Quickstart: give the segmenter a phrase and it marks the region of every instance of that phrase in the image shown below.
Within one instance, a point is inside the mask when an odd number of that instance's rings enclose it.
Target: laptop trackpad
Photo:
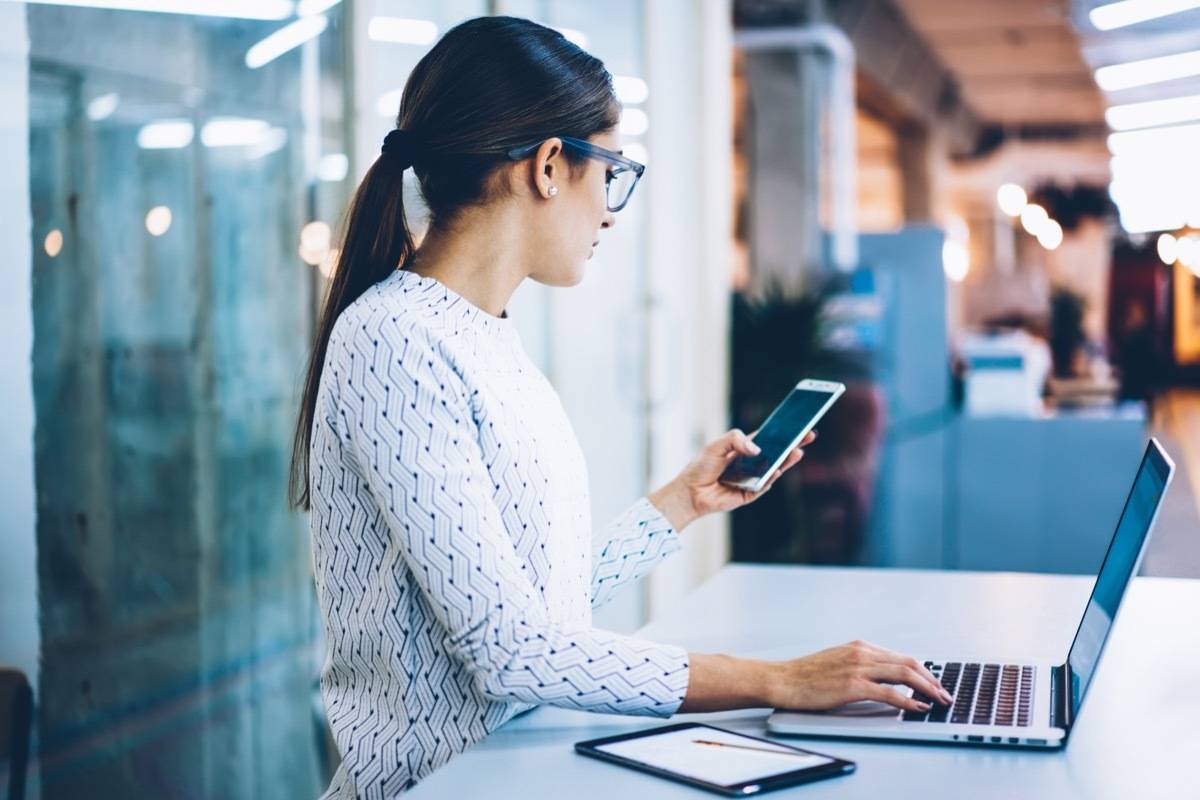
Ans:
[[[900,712],[896,707],[877,701],[865,700],[850,703],[821,713],[827,716],[863,718],[877,718],[881,717],[888,718],[894,717]]]

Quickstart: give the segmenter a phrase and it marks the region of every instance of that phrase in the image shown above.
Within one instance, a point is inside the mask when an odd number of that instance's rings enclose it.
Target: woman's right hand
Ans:
[[[893,685],[902,684],[947,704],[953,700],[934,675],[917,660],[862,641],[855,641],[800,658],[774,663],[774,678],[770,692],[771,706],[782,709],[807,710],[828,710],[854,701],[873,700],[889,704],[901,709],[924,711],[930,707],[902,693]]]

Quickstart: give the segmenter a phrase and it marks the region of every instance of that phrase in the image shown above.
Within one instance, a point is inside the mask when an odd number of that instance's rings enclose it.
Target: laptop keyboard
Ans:
[[[927,661],[925,665],[940,681],[942,685],[954,698],[952,705],[944,705],[914,690],[913,698],[932,705],[928,712],[906,710],[902,712],[901,719],[908,721],[937,722],[963,724],[1028,727],[1031,722],[1031,709],[1035,672],[1032,666],[1024,665],[947,662],[943,664]]]

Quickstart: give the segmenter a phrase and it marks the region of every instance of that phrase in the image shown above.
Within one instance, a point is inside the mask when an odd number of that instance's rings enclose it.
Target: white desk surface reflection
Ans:
[[[1196,797],[1195,761],[1200,751],[1200,700],[1195,688],[1200,652],[1200,581],[1138,577],[1132,584],[1067,748],[1056,753],[956,746],[876,743],[769,736],[765,730],[768,709],[677,715],[668,721],[541,707],[520,716],[413,788],[414,797],[569,798],[695,798],[715,795],[575,754],[573,742],[677,722],[698,721],[857,761],[859,770],[852,775],[774,792],[771,796],[837,797],[1108,798]],[[798,656],[859,637],[922,658],[925,653],[1064,659],[1092,586],[1088,577],[1031,574],[730,565],[638,635],[679,644],[693,651],[771,658]]]

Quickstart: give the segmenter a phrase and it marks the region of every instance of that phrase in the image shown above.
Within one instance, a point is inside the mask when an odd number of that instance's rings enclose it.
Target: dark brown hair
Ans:
[[[330,334],[339,315],[370,287],[403,266],[415,248],[403,207],[403,171],[412,165],[429,212],[430,227],[447,225],[463,207],[487,200],[489,178],[506,159],[508,150],[559,135],[585,139],[615,127],[619,113],[610,75],[601,62],[552,29],[527,20],[510,17],[480,17],[453,27],[417,64],[405,84],[396,126],[403,134],[389,135],[387,146],[368,171],[350,203],[338,261],[317,326],[305,381],[293,448],[289,486],[293,503],[307,510],[310,506],[309,453],[319,384]]]

